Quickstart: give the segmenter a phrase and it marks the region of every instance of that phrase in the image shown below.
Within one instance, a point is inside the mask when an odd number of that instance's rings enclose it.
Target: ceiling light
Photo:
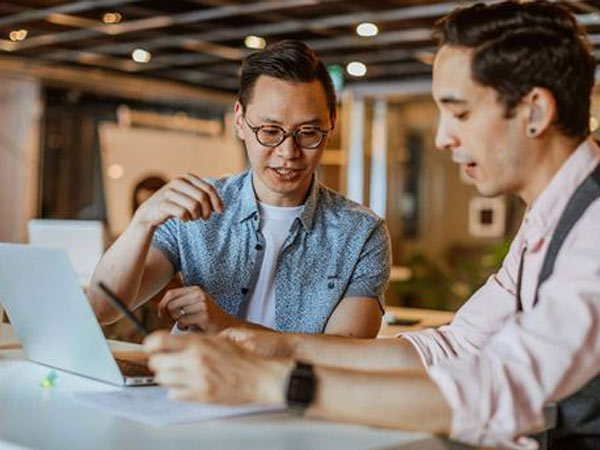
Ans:
[[[133,51],[131,55],[132,59],[132,60],[138,63],[147,63],[151,60],[152,56],[153,55],[149,52],[145,50],[139,48],[134,50]]]
[[[377,26],[372,23],[366,22],[358,25],[356,29],[356,33],[360,36],[365,37],[372,37],[377,35],[379,31]]]
[[[252,35],[248,35],[245,39],[244,43],[247,48],[256,49],[261,49],[265,48],[266,44],[266,42],[264,38]]]
[[[105,24],[116,24],[121,22],[122,20],[122,15],[118,12],[111,12],[103,14],[103,19],[102,19]]]
[[[353,76],[360,77],[364,76],[367,72],[367,68],[366,65],[361,62],[354,61],[347,64],[346,69],[349,74]]]
[[[10,41],[17,42],[25,40],[29,32],[25,29],[21,29],[19,30],[15,30],[10,32],[9,37]]]

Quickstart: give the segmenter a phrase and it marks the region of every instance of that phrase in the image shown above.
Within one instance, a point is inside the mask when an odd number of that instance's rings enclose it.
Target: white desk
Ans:
[[[19,447],[48,450],[142,449],[146,450],[193,449],[203,448],[224,450],[235,449],[253,450],[282,449],[288,450],[303,449],[351,450],[360,449],[457,449],[466,447],[426,434],[382,430],[366,427],[307,420],[284,413],[234,418],[174,426],[154,427],[123,419],[76,401],[68,393],[74,390],[107,390],[115,388],[105,384],[59,371],[58,383],[50,389],[41,388],[40,382],[50,369],[24,360],[22,352],[17,346],[9,344],[5,332],[4,341],[0,335],[0,449]]]

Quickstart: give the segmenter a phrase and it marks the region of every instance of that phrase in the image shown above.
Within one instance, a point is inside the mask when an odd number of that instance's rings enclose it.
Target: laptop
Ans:
[[[28,222],[29,243],[38,246],[57,248],[66,251],[74,268],[79,281],[82,286],[87,287],[97,264],[105,250],[106,237],[104,225],[101,221],[87,220],[65,220],[43,219],[35,219]]]
[[[112,353],[90,304],[83,292],[66,253],[62,250],[18,244],[0,243],[0,300],[28,359],[34,362],[115,385],[143,385],[154,384],[152,373],[145,365],[129,361],[118,362]]]

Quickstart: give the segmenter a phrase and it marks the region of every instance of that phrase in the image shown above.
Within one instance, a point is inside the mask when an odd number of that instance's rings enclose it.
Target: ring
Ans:
[[[180,310],[180,317],[185,315],[186,313],[184,307],[181,307]]]

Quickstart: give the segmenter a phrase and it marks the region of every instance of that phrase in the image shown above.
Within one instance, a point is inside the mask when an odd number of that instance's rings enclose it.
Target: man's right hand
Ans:
[[[139,207],[133,218],[133,222],[155,228],[171,217],[177,217],[183,221],[202,219],[207,220],[213,212],[222,213],[223,209],[223,203],[215,188],[211,184],[192,174],[186,174],[173,179],[153,195]]]

